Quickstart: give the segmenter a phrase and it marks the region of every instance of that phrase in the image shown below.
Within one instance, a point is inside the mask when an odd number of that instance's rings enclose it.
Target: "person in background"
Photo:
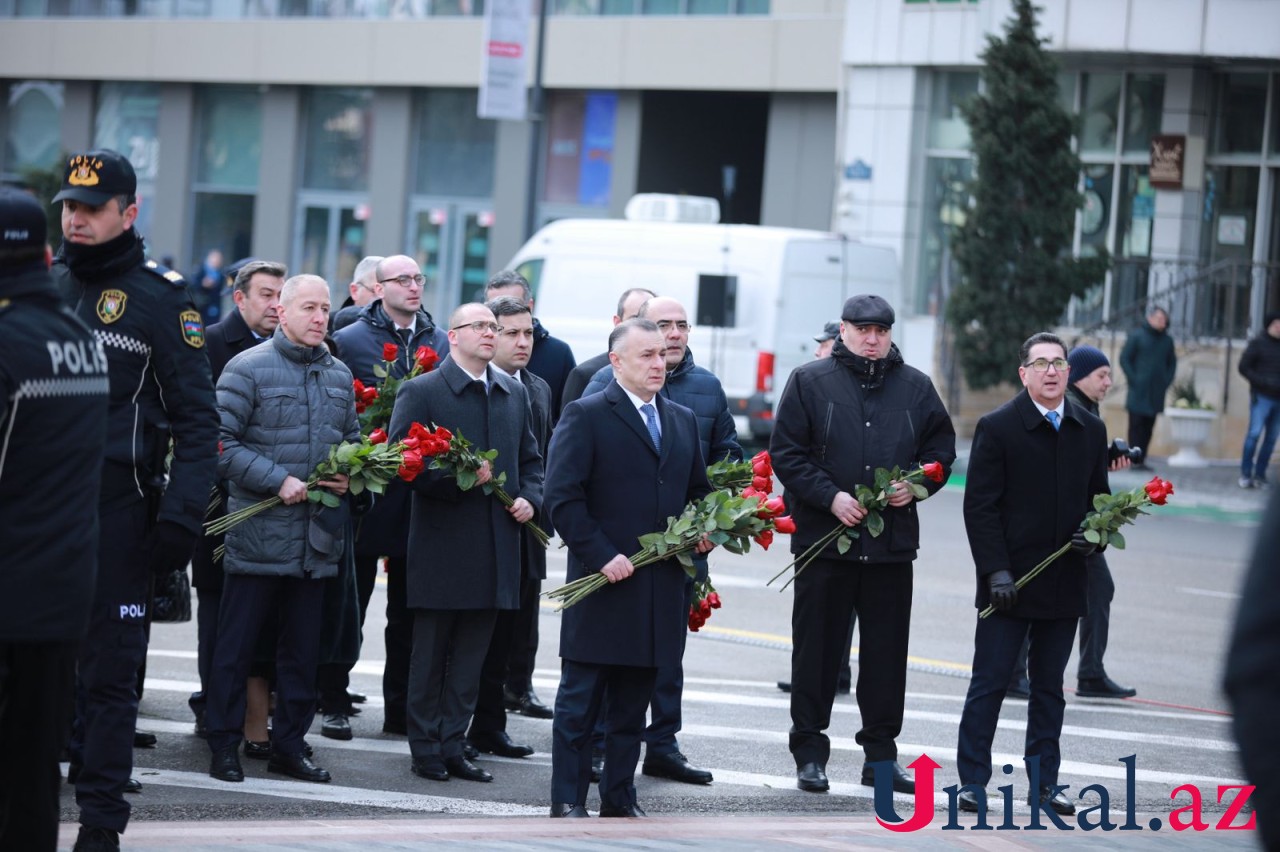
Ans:
[[[1240,359],[1238,371],[1250,384],[1250,411],[1249,424],[1243,444],[1239,484],[1240,488],[1268,488],[1267,469],[1280,432],[1280,312],[1274,311],[1264,317],[1263,332],[1250,341]]]
[[[223,253],[217,249],[212,249],[207,254],[204,260],[193,273],[191,284],[192,299],[200,312],[206,328],[219,321],[222,313],[222,299],[224,288]]]
[[[603,368],[609,365],[609,353],[606,351],[575,366],[566,380],[562,396],[562,406],[580,398],[593,377]],[[612,322],[614,327],[624,320],[635,318],[644,302],[658,294],[644,288],[630,288],[621,294]]]
[[[366,256],[356,266],[353,272],[353,280],[348,284],[349,295],[340,308],[331,318],[331,332],[336,332],[356,321],[364,307],[383,297],[383,286],[378,280],[377,267],[385,258],[381,256]]]
[[[1128,444],[1148,452],[1157,416],[1163,411],[1166,392],[1176,376],[1177,359],[1174,342],[1168,331],[1169,315],[1163,307],[1153,306],[1148,312],[1145,322],[1129,334],[1120,356],[1120,363],[1129,386],[1126,401],[1126,408],[1129,415]],[[1150,469],[1145,461],[1133,467],[1142,470]]]
[[[563,341],[551,335],[541,324],[535,315],[534,321],[535,337],[534,353],[528,366],[530,371],[544,380],[552,390],[552,411],[553,425],[558,420],[562,405],[562,393],[569,375],[576,365],[571,348]],[[485,300],[490,301],[501,296],[510,296],[518,299],[528,306],[531,312],[535,311],[534,298],[528,281],[518,272],[506,269],[492,277],[486,285]]]
[[[0,620],[0,790],[0,849],[51,852],[57,847],[61,777],[58,762],[68,736],[74,704],[76,656],[89,619],[97,564],[99,487],[106,440],[109,385],[106,358],[100,343],[61,301],[50,277],[45,209],[30,193],[0,187],[0,519],[0,601],[6,601],[6,616]]]

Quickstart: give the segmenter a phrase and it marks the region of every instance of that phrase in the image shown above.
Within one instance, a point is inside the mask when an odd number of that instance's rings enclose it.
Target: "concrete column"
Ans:
[[[637,91],[624,91],[618,93],[617,109],[615,117],[614,142],[610,192],[609,217],[622,219],[627,201],[636,193],[640,156],[642,121],[642,93]]]
[[[494,223],[490,235],[489,270],[490,274],[500,271],[526,238],[524,231],[524,217],[528,178],[529,125],[524,122],[498,121],[495,145],[494,194],[493,199]]]
[[[301,89],[291,86],[272,86],[264,92],[262,100],[262,147],[257,194],[255,199],[252,244],[252,252],[255,257],[293,263],[293,241],[296,207],[296,190],[302,154],[301,123]]]
[[[831,200],[834,193],[836,134],[836,97],[824,94],[775,94],[771,98],[766,144],[761,214],[761,225],[829,230],[832,226]]]
[[[408,178],[413,173],[410,164],[412,144],[414,140],[411,90],[406,88],[377,88],[374,95],[369,203],[371,212],[366,235],[366,252],[384,256],[406,252],[406,221],[408,197],[411,189]]]
[[[95,83],[88,81],[65,81],[64,86],[64,102],[61,118],[61,135],[63,148],[65,152],[84,151],[92,146],[95,114]]]
[[[186,83],[166,83],[161,86],[161,101],[158,119],[157,137],[162,140],[159,164],[155,185],[154,208],[157,214],[152,217],[150,234],[143,234],[147,238],[149,254],[154,257],[173,256],[180,269],[188,268],[192,259],[189,239],[192,208],[191,188],[194,121],[194,87]]]
[[[1188,137],[1188,155],[1185,161],[1185,181],[1183,190],[1157,190],[1151,249],[1152,259],[1194,258],[1198,256],[1200,248],[1204,161],[1209,135],[1209,100],[1211,79],[1207,69],[1173,68],[1166,73],[1161,133],[1184,134]]]

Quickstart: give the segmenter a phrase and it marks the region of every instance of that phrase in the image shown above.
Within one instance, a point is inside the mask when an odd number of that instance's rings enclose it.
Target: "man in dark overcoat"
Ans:
[[[547,504],[553,522],[569,549],[567,580],[572,581],[598,571],[612,583],[563,612],[561,631],[562,674],[553,722],[552,817],[586,817],[585,798],[591,778],[591,734],[605,694],[606,761],[600,784],[601,817],[645,816],[636,803],[634,779],[644,723],[658,668],[679,663],[687,614],[684,571],[674,558],[635,569],[628,557],[639,549],[638,536],[664,529],[668,519],[710,491],[693,412],[658,395],[666,376],[663,338],[652,320],[636,319],[620,323],[610,335],[609,348],[616,377],[603,391],[567,405],[552,438],[549,454]],[[699,552],[711,549],[704,541]]]
[[[1148,312],[1145,322],[1130,332],[1120,356],[1120,363],[1129,386],[1126,401],[1129,422],[1128,429],[1128,444],[1148,451],[1157,417],[1163,410],[1166,393],[1176,375],[1177,359],[1174,342],[1168,331],[1169,315],[1163,308],[1154,305]],[[1145,469],[1145,464],[1138,464],[1139,469]]]
[[[413,642],[409,679],[408,732],[414,774],[436,781],[453,777],[490,782],[493,776],[464,757],[464,737],[475,706],[481,670],[498,612],[520,608],[522,524],[532,519],[542,500],[543,465],[533,433],[528,395],[520,383],[489,367],[499,326],[489,308],[472,302],[459,307],[449,320],[450,356],[435,370],[405,383],[399,390],[390,428],[392,442],[405,436],[414,422],[440,426],[471,441],[476,450],[497,449],[497,458],[481,466],[476,486],[463,492],[454,478],[436,470],[426,470],[414,480],[407,557],[407,604],[414,613]],[[480,486],[505,473],[504,489],[515,501],[508,509]]]
[[[979,420],[973,439],[964,502],[966,528],[977,573],[977,608],[996,607],[991,617],[977,619],[972,675],[960,722],[957,763],[963,789],[958,800],[962,810],[977,810],[992,772],[991,748],[1005,691],[1023,640],[1030,636],[1028,663],[1031,690],[1025,748],[1031,785],[1029,804],[1064,814],[1074,813],[1073,803],[1056,787],[1061,758],[1059,743],[1065,707],[1062,685],[1078,619],[1087,612],[1087,575],[1085,559],[1096,547],[1083,539],[1080,527],[1095,494],[1108,492],[1106,431],[1102,422],[1066,396],[1070,369],[1062,339],[1040,332],[1022,344],[1019,372],[1025,391]],[[1073,547],[1020,590],[1014,581],[1070,541]]]

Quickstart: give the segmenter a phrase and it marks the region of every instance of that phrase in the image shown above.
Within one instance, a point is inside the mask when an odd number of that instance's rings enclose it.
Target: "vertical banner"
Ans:
[[[483,63],[477,113],[479,117],[491,119],[523,120],[527,117],[526,72],[531,3],[538,0],[487,0],[483,41]]]

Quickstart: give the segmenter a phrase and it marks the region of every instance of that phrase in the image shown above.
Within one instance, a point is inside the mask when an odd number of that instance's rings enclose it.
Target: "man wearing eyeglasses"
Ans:
[[[402,736],[407,734],[406,710],[413,621],[406,604],[405,567],[409,519],[409,492],[407,486],[395,480],[359,523],[355,549],[356,571],[362,623],[376,578],[378,560],[386,558],[387,592],[383,687],[384,707],[383,732]],[[398,255],[383,258],[375,265],[372,280],[383,294],[359,310],[356,321],[333,332],[338,355],[356,378],[371,388],[381,383],[373,368],[382,365],[384,344],[397,345],[397,359],[389,367],[390,376],[401,379],[413,367],[415,351],[423,345],[432,348],[443,359],[451,348],[448,336],[421,305],[425,281],[416,262],[408,256]],[[321,684],[323,711],[322,735],[347,740],[352,736],[348,718],[351,708],[341,699],[347,683],[331,683],[325,674]]]
[[[406,382],[399,390],[389,430],[393,442],[405,436],[414,422],[440,426],[470,441],[477,450],[497,450],[496,459],[481,465],[475,487],[462,492],[453,476],[428,468],[413,481],[406,570],[407,602],[414,615],[413,644],[409,683],[408,726],[413,773],[425,779],[445,781],[452,777],[485,783],[494,777],[465,756],[465,732],[475,709],[482,667],[499,612],[520,608],[522,525],[533,518],[542,501],[543,466],[533,431],[529,398],[523,384],[491,366],[500,327],[487,306],[471,302],[458,307],[449,321],[450,354],[436,370]],[[506,477],[502,487],[515,500],[509,509],[480,486],[497,477]]]
[[[688,344],[690,329],[686,310],[678,300],[668,297],[652,297],[642,304],[636,316],[654,322],[662,336],[666,380],[660,392],[664,397],[693,410],[703,457],[708,464],[730,458],[738,462],[744,457],[720,379],[708,370],[695,364]],[[682,726],[683,661],[678,660],[675,664],[659,668],[650,708],[651,720],[644,734],[646,748],[642,774],[693,784],[707,784],[713,781],[712,772],[691,765],[680,749],[676,736]],[[585,389],[584,397],[604,390],[615,376],[612,366],[600,370]],[[699,581],[707,577],[707,565],[704,557],[695,560]],[[691,602],[694,581],[686,580],[686,603]],[[681,624],[679,638],[682,654],[687,634],[687,628]]]
[[[1021,347],[1018,373],[1025,391],[978,421],[973,440],[964,499],[965,524],[977,573],[976,605],[980,611],[990,604],[997,610],[989,617],[977,619],[972,675],[959,726],[957,764],[962,786],[958,803],[962,810],[977,811],[986,805],[985,787],[992,774],[991,748],[1007,686],[1023,641],[1030,636],[1028,667],[1030,689],[1025,745],[1029,786],[1028,803],[1052,820],[1074,813],[1074,804],[1057,785],[1061,756],[1059,743],[1064,713],[1063,680],[1079,617],[1086,615],[1088,583],[1086,559],[1097,547],[1084,539],[1080,525],[1095,494],[1108,491],[1106,429],[1102,422],[1066,395],[1071,370],[1063,340],[1044,331],[1031,336]],[[1073,547],[1020,590],[1015,581],[1069,541]]]
[[[349,296],[331,318],[331,332],[344,328],[356,321],[364,307],[382,296],[382,285],[378,283],[377,266],[384,258],[380,256],[366,256],[356,266],[353,272],[352,280],[348,286]]]

